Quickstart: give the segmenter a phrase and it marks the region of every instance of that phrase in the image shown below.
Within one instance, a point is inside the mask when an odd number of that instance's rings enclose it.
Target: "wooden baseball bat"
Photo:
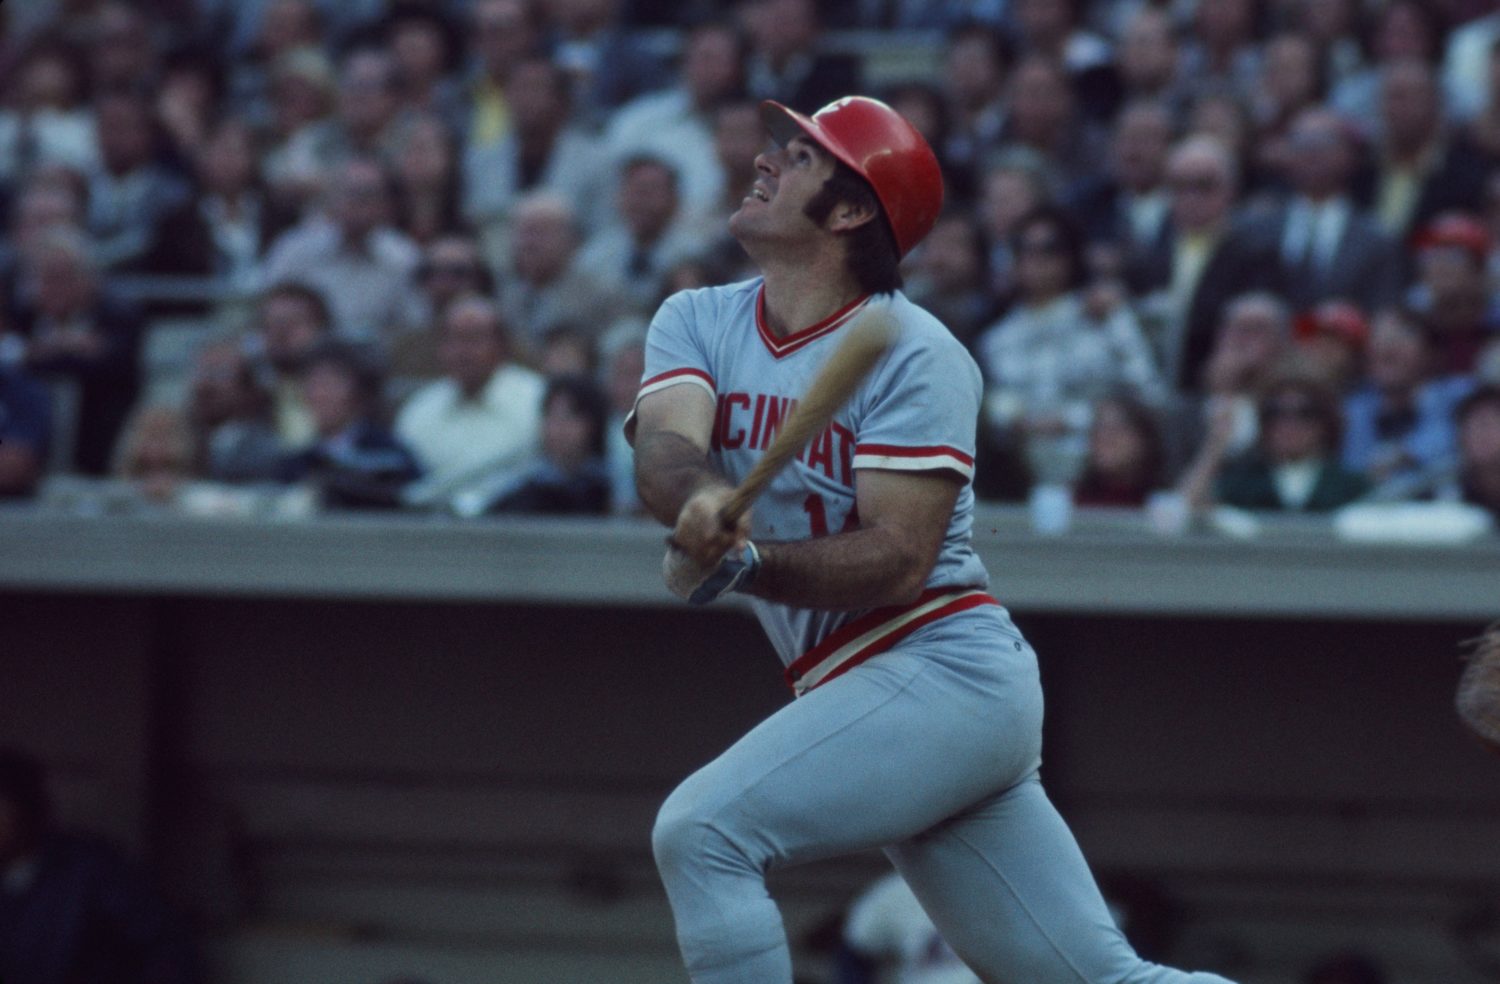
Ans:
[[[785,419],[772,443],[735,489],[720,514],[723,525],[732,528],[774,478],[832,418],[848,400],[879,359],[890,347],[896,335],[896,324],[884,308],[865,312],[849,330],[795,407]]]

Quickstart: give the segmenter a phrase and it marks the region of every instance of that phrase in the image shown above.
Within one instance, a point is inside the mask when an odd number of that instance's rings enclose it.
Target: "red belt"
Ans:
[[[980,589],[933,588],[926,591],[912,604],[873,609],[839,627],[787,667],[783,675],[796,696],[800,696],[892,647],[918,629],[948,615],[985,605],[999,605],[998,601]]]

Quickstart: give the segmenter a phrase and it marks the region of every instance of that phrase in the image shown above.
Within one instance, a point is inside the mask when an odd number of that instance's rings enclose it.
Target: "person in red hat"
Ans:
[[[1497,337],[1487,275],[1491,241],[1487,229],[1479,220],[1465,213],[1451,212],[1438,216],[1414,237],[1418,276],[1411,303],[1435,338],[1440,372],[1473,374],[1481,351]]]
[[[653,851],[670,901],[685,965],[694,984],[792,984],[786,932],[765,880],[771,869],[876,847],[884,849],[955,952],[985,981],[1224,984],[1212,974],[1191,974],[1143,962],[1114,924],[1079,848],[1039,784],[1041,697],[1035,653],[988,588],[988,577],[971,544],[975,439],[983,385],[977,366],[952,332],[903,294],[899,262],[932,230],[944,197],[938,162],[915,128],[885,103],[847,96],[808,116],[767,101],[760,112],[777,145],[756,157],[756,177],[728,226],[762,273],[742,283],[684,291],[665,300],[649,328],[644,379],[625,430],[634,442],[638,490],[646,508],[673,531],[663,569],[670,589],[693,604],[706,604],[732,592],[747,596],[780,659],[794,698],[684,782],[665,800],[653,831]],[[893,340],[830,423],[755,501],[752,515],[726,520],[732,491],[762,456],[791,407],[857,322],[873,316],[894,326]]]
[[[1347,392],[1358,383],[1363,373],[1364,358],[1370,332],[1369,322],[1364,312],[1355,304],[1340,299],[1323,302],[1295,320],[1294,330],[1299,349],[1325,372],[1328,379],[1340,393]]]

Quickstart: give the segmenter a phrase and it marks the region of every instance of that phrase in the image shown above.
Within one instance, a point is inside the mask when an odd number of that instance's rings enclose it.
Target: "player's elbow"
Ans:
[[[934,562],[931,552],[909,543],[901,543],[891,554],[887,568],[888,574],[882,603],[886,605],[903,605],[915,602],[925,587]]]

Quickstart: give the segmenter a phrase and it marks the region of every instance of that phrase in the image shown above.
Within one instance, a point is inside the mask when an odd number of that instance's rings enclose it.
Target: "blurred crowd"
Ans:
[[[772,97],[807,112],[850,92],[882,96],[922,129],[944,166],[948,205],[930,237],[905,262],[906,289],[971,349],[987,380],[975,484],[981,499],[1022,501],[1038,486],[1065,487],[1078,505],[1138,508],[1169,489],[1192,507],[1321,512],[1362,501],[1465,501],[1500,517],[1500,13],[1490,0],[144,0],[33,0],[5,5],[0,70],[0,495],[37,497],[59,476],[111,477],[149,504],[224,503],[204,489],[311,490],[319,507],[425,509],[472,517],[500,512],[629,514],[638,510],[621,424],[641,378],[646,323],[668,293],[755,275],[726,229],[766,143],[756,104]],[[176,386],[153,379],[143,352],[162,323],[200,322]]]

